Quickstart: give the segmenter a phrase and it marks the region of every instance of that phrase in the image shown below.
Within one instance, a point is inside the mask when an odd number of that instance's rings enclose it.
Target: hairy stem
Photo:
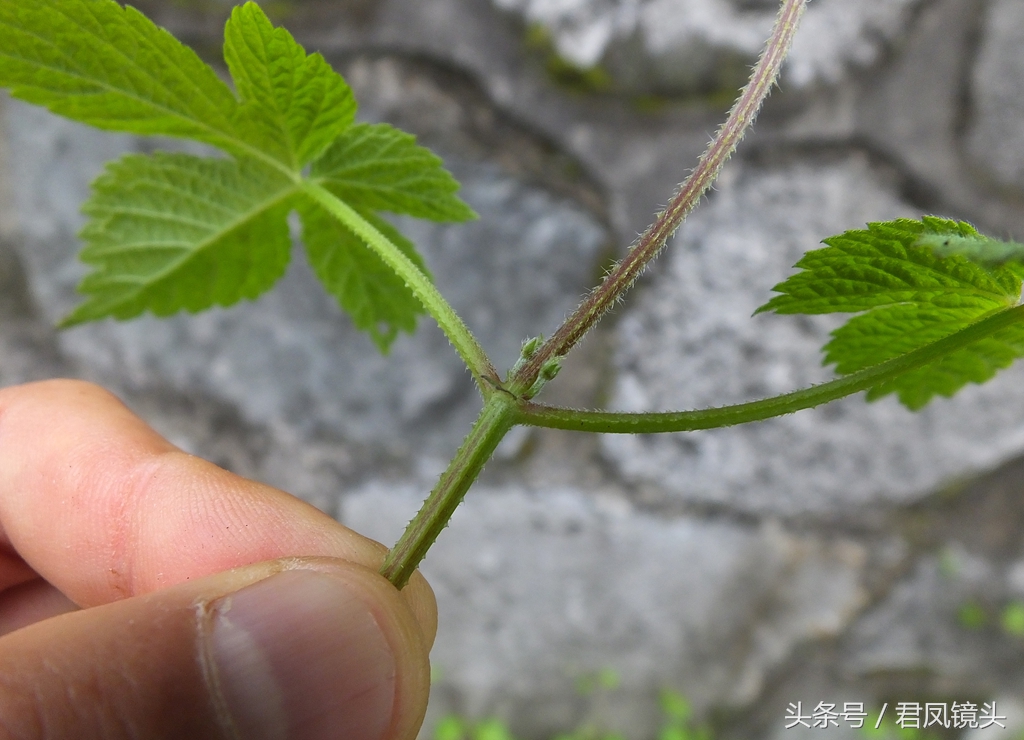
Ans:
[[[419,268],[388,239],[350,207],[321,185],[313,181],[305,181],[302,185],[302,190],[314,199],[332,215],[366,242],[403,280],[444,332],[471,372],[485,395],[489,394],[499,379],[497,371],[475,337],[452,307]]]
[[[783,0],[772,33],[747,85],[740,94],[727,119],[692,173],[681,186],[666,208],[633,246],[624,259],[610,271],[600,285],[591,292],[576,310],[517,372],[507,386],[517,397],[531,388],[545,362],[551,358],[564,356],[622,295],[663,248],[667,240],[676,230],[712,184],[751,124],[779,74],[807,0]]]
[[[1017,306],[991,316],[938,341],[886,362],[820,385],[767,399],[723,407],[680,412],[632,413],[589,411],[550,407],[539,404],[527,403],[520,406],[516,423],[559,429],[609,433],[654,433],[691,431],[723,427],[776,417],[823,404],[882,384],[990,336],[1024,319],[1024,306]]]
[[[317,184],[304,185],[308,192],[373,246],[408,281],[417,290],[406,274],[410,271],[427,285],[416,292],[475,374],[486,400],[483,410],[453,460],[396,545],[389,552],[380,572],[399,588],[403,587],[447,522],[504,435],[513,425],[542,416],[522,412],[523,408],[540,409],[522,401],[535,386],[542,370],[551,360],[567,353],[636,280],[708,189],[754,119],[777,78],[807,0],[782,0],[780,12],[769,40],[747,84],[711,145],[670,203],[623,259],[550,338],[513,372],[507,383],[502,383],[468,330],[415,267],[357,214]],[[383,248],[370,239],[385,243]]]
[[[474,425],[446,470],[425,502],[394,547],[389,550],[380,572],[399,589],[405,585],[437,537],[444,528],[467,491],[491,456],[496,446],[516,421],[515,399],[507,393],[495,392],[490,395]]]

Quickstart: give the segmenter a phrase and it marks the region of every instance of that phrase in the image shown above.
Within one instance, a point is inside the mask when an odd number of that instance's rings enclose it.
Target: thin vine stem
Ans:
[[[742,90],[727,119],[691,174],[680,187],[668,206],[632,247],[625,257],[605,277],[601,284],[588,295],[576,310],[514,375],[506,387],[518,397],[531,388],[545,362],[551,358],[564,356],[620,298],[664,247],[668,240],[710,187],[750,126],[777,79],[808,0],[783,0],[770,37],[746,87]]]
[[[446,335],[473,375],[485,397],[491,393],[499,378],[497,371],[478,341],[449,303],[420,269],[388,239],[353,209],[317,182],[308,180],[301,184],[302,190],[315,200],[336,218],[360,237],[399,275]]]
[[[722,407],[687,411],[643,413],[592,411],[551,407],[534,403],[524,403],[519,406],[516,424],[580,431],[610,433],[657,433],[692,431],[724,427],[776,417],[823,404],[862,391],[876,387],[988,337],[1024,319],[1024,306],[1018,306],[993,315],[942,339],[901,356],[824,384],[766,399]]]

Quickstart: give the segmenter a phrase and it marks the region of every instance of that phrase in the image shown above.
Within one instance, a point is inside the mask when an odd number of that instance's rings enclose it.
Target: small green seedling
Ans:
[[[194,312],[258,297],[283,276],[292,246],[287,217],[297,212],[308,259],[325,288],[384,352],[400,331],[412,331],[421,312],[435,320],[474,376],[484,402],[481,414],[416,517],[387,556],[381,572],[399,588],[404,586],[505,434],[516,424],[608,433],[682,432],[767,419],[865,391],[869,400],[894,392],[909,409],[919,409],[937,395],[950,396],[968,382],[983,383],[1024,353],[1021,246],[985,237],[967,223],[932,217],[876,223],[825,240],[826,247],[807,254],[760,312],[854,314],[824,348],[839,377],[831,382],[761,401],[694,411],[636,414],[556,408],[533,401],[561,367],[562,359],[631,286],[707,190],[747,130],[776,79],[807,0],[784,0],[764,52],[719,133],[664,211],[548,340],[529,339],[517,364],[502,377],[457,313],[435,287],[417,250],[382,213],[459,223],[474,217],[440,160],[408,135],[386,124],[356,123],[357,104],[348,85],[318,54],[310,54],[251,1],[234,9],[225,27],[224,58],[234,86],[229,86],[191,50],[137,11],[111,0],[3,0],[0,4],[0,84],[21,99],[103,130],[191,139],[220,149],[221,158],[164,153],[125,156],[107,165],[86,203],[81,258],[92,268],[79,287],[86,299],[63,322],[63,327],[101,319]]]

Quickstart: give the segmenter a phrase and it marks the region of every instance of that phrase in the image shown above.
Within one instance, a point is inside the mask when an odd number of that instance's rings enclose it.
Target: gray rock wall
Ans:
[[[433,660],[437,673],[425,734],[444,712],[504,718],[521,740],[539,740],[590,722],[638,740],[656,737],[660,689],[683,692],[720,738],[793,738],[784,721],[787,703],[934,701],[997,701],[1012,733],[1024,729],[1024,641],[1012,618],[1024,598],[1024,391],[1024,367],[912,415],[889,398],[869,405],[858,397],[760,425],[694,434],[629,438],[515,430],[423,565],[438,595],[441,623]],[[696,160],[770,23],[775,3],[733,0],[294,0],[273,5],[302,42],[325,53],[355,87],[363,118],[403,125],[444,156],[481,220],[453,227],[403,221],[447,294],[498,363],[508,365],[526,336],[550,332],[613,255],[621,253]],[[545,395],[552,402],[639,410],[692,407],[746,400],[826,380],[819,352],[833,320],[751,315],[800,255],[826,236],[874,220],[932,212],[971,220],[988,233],[1024,237],[1024,125],[1020,122],[1024,19],[1018,0],[814,0],[779,90],[720,182],[626,303],[574,353]],[[124,151],[182,146],[94,132],[5,98],[0,135],[0,384],[61,375],[89,378],[112,388],[172,441],[225,467],[290,490],[385,544],[394,541],[464,433],[480,405],[467,375],[442,335],[426,321],[383,359],[320,291],[298,251],[281,285],[258,301],[194,316],[101,323],[57,334],[50,327],[75,301],[77,210],[104,161]],[[141,3],[144,10],[201,50],[216,50],[226,3]],[[621,681],[597,700],[576,690],[576,681],[611,668]],[[992,729],[971,734],[972,740],[1001,738]]]

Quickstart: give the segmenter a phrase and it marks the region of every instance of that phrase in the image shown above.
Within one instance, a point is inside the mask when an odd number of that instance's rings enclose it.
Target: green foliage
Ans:
[[[490,718],[484,720],[477,724],[472,733],[471,740],[515,740],[506,725],[498,719],[494,718]]]
[[[1024,257],[1024,244],[996,239],[975,233],[967,235],[945,234],[926,234],[918,240],[917,245],[931,248],[937,255],[944,257],[960,255],[972,261],[987,265],[997,265],[1012,261],[1021,261]]]
[[[985,627],[988,621],[988,616],[987,612],[982,605],[974,601],[970,601],[960,606],[957,612],[957,621],[963,628],[974,631],[982,629]]]
[[[983,237],[970,224],[932,217],[877,223],[824,240],[828,247],[808,253],[761,311],[855,314],[825,346],[825,362],[846,378],[771,399],[715,409],[659,414],[603,413],[551,408],[525,403],[558,373],[562,357],[635,279],[712,181],[770,88],[796,26],[781,15],[749,88],[695,171],[696,188],[680,190],[659,226],[638,242],[640,258],[623,262],[547,343],[532,339],[503,383],[481,346],[433,286],[420,255],[381,212],[455,223],[475,217],[439,158],[388,124],[355,124],[356,104],[348,84],[317,54],[308,55],[286,30],[275,27],[253,1],[234,8],[226,25],[224,51],[234,90],[192,51],[137,12],[112,0],[0,0],[0,84],[14,96],[74,120],[108,130],[186,138],[217,147],[228,157],[206,158],[180,154],[128,155],[106,166],[85,206],[82,259],[92,268],[79,287],[87,299],[64,320],[65,326],[108,317],[126,319],[148,312],[162,316],[254,299],[272,286],[287,268],[292,240],[287,218],[296,210],[311,267],[330,294],[383,351],[427,309],[460,353],[486,399],[483,413],[425,508],[384,563],[382,572],[401,588],[506,431],[516,424],[635,433],[707,429],[789,413],[866,389],[870,400],[894,392],[909,409],[921,408],[936,395],[951,396],[968,382],[982,383],[1024,353],[1024,309],[1020,303],[1024,245]],[[666,695],[663,740],[703,739],[708,731],[692,726],[685,700]],[[503,740],[512,737],[496,719],[470,726],[452,719],[444,739]],[[602,70],[561,70],[592,91],[609,83]],[[1009,606],[1002,623],[1010,634],[1024,634],[1024,605]],[[614,673],[601,673],[590,690],[611,689],[618,683]],[[589,726],[572,731],[576,740],[601,736]],[[786,6],[799,16],[800,0],[787,0]],[[961,610],[962,624],[978,618]],[[534,44],[550,43],[534,30]]]
[[[561,56],[556,49],[550,32],[541,24],[535,23],[526,28],[525,41],[526,45],[542,57],[545,71],[554,82],[570,91],[580,93],[606,93],[612,87],[613,81],[608,72],[599,65],[588,67],[581,67]]]
[[[437,221],[465,221],[474,218],[474,212],[454,195],[460,186],[442,166],[441,160],[427,149],[416,145],[414,137],[386,124],[357,124],[341,135],[312,167],[312,176],[320,180],[327,189],[349,204],[375,210],[384,210]]]
[[[434,734],[434,740],[464,740],[467,736],[469,731],[467,727],[467,723],[458,715],[450,714],[442,718],[435,727]]]
[[[434,730],[434,740],[515,740],[508,728],[502,721],[496,718],[488,718],[476,723],[470,722],[456,715],[452,714],[446,716],[439,721]]]
[[[620,733],[612,732],[606,733],[589,726],[585,726],[568,733],[561,733],[553,737],[552,740],[626,740],[626,737]]]
[[[686,698],[677,692],[670,689],[664,689],[659,696],[659,702],[662,712],[668,721],[679,723],[684,723],[690,720],[692,713],[692,709]]]
[[[82,211],[90,218],[81,235],[86,243],[81,256],[93,269],[79,287],[88,299],[62,322],[67,326],[107,317],[127,319],[148,311],[161,317],[255,298],[274,285],[287,266],[291,246],[287,218],[292,209],[300,211],[305,245],[316,275],[356,324],[385,351],[399,331],[411,332],[424,308],[405,280],[382,260],[380,248],[402,254],[425,276],[426,268],[413,246],[377,213],[388,211],[439,221],[465,221],[475,215],[456,195],[459,186],[435,155],[415,143],[415,138],[385,125],[353,124],[357,106],[347,83],[317,54],[308,55],[286,30],[274,27],[255,2],[236,7],[226,25],[224,55],[235,86],[235,93],[196,54],[138,12],[109,0],[4,0],[0,7],[0,86],[10,87],[12,95],[74,120],[110,130],[182,137],[217,146],[233,157],[229,160],[179,155],[127,156],[107,166]],[[354,214],[348,222],[326,213],[301,187],[307,178],[342,199]]]
[[[249,140],[296,171],[318,156],[353,123],[357,106],[349,87],[319,54],[308,55],[284,28],[275,28],[257,5],[250,3],[234,9],[225,28],[224,57],[241,100],[236,118],[239,128]]]
[[[1024,637],[1024,601],[1018,600],[1012,601],[1004,605],[1000,611],[992,613],[977,601],[971,600],[961,605],[957,611],[957,621],[962,628],[973,631],[985,629],[992,622],[997,621],[999,626],[1006,635],[1017,638]]]
[[[660,704],[665,720],[656,740],[711,740],[711,729],[705,725],[699,725],[694,723],[690,704],[685,697],[673,690],[665,689],[660,694]]]
[[[659,704],[663,717],[663,723],[655,740],[712,740],[711,728],[693,723],[691,705],[680,693],[665,688],[659,695]],[[441,718],[434,729],[433,740],[516,740],[506,724],[495,718],[488,718],[475,723],[454,713]],[[596,691],[613,691],[619,686],[619,676],[614,669],[607,668],[584,675],[577,683],[577,692],[583,697],[590,696]],[[589,722],[555,735],[550,740],[628,740],[622,733],[607,731]]]
[[[1020,601],[1015,601],[1006,605],[1003,609],[1001,615],[1001,625],[1004,632],[1015,637],[1024,637],[1024,602]]]
[[[136,10],[108,0],[6,0],[0,4],[0,83],[15,97],[43,106],[67,118],[108,130],[186,137],[244,154],[251,149],[238,135],[233,120],[239,106],[232,92],[198,56]]]
[[[868,229],[852,231],[824,240],[828,247],[809,252],[795,265],[802,270],[774,288],[779,293],[757,312],[820,314],[834,312],[859,314],[832,333],[832,339],[825,347],[825,364],[835,363],[838,374],[850,374],[902,355],[951,335],[994,313],[1009,309],[1019,302],[1024,268],[1014,263],[987,269],[956,255],[941,258],[932,250],[931,239],[975,238],[978,232],[969,224],[926,216],[921,222],[905,219],[868,225]],[[982,383],[1024,354],[1024,326],[1014,325],[988,338],[969,345],[930,364],[868,390],[869,401],[895,392],[907,408],[920,409],[935,395],[951,396],[968,382]]]
[[[271,287],[287,268],[291,244],[286,218],[290,208],[291,184],[281,173],[253,160],[205,159],[187,155],[158,153],[152,156],[130,155],[110,163],[93,185],[93,194],[82,210],[90,218],[80,235],[86,243],[80,258],[95,268],[78,288],[90,297],[63,320],[65,326],[109,316],[128,319],[147,310],[161,317],[181,310],[197,311],[213,305],[227,306],[243,298],[254,298]]]
[[[364,242],[310,199],[297,202],[303,229],[303,239],[311,266],[329,293],[337,297],[339,304],[351,317],[355,326],[369,334],[382,350],[387,348],[400,330],[411,333],[415,328],[416,316],[420,309],[418,301],[405,287],[402,281]],[[413,245],[390,224],[369,211],[359,211],[361,215],[390,240],[426,274],[426,267]]]

